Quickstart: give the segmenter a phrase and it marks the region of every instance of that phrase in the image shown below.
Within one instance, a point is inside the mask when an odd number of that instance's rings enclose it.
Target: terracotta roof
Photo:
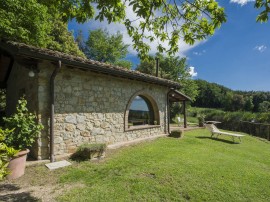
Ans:
[[[39,48],[21,43],[9,41],[0,41],[0,49],[14,56],[21,56],[26,57],[43,60],[53,61],[55,62],[59,60],[64,64],[69,66],[101,73],[124,78],[135,80],[143,81],[149,83],[154,83],[160,85],[167,86],[171,88],[179,88],[181,87],[179,83],[165,79],[146,74],[138,72],[139,71],[129,70],[121,67],[83,58],[56,51],[43,48]]]

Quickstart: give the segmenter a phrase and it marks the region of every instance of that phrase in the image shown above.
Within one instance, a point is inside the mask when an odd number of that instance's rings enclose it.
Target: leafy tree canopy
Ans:
[[[67,30],[67,22],[63,22],[59,12],[54,12],[47,7],[47,6],[40,3],[36,0],[28,0],[26,1],[22,0],[18,1],[10,0],[6,0],[1,2],[0,7],[0,39],[6,39],[21,42],[39,47],[48,48],[59,51],[72,54],[79,56],[85,57],[83,53],[79,49],[77,45],[74,41],[73,34]]]
[[[129,61],[122,59],[125,58],[128,52],[128,45],[123,42],[123,35],[118,32],[115,34],[111,34],[106,30],[100,29],[96,29],[98,30],[89,30],[89,34],[88,39],[84,41],[81,30],[78,34],[76,40],[80,48],[85,54],[87,58],[98,61],[106,63],[108,63],[116,65],[130,69],[132,67],[132,63]]]
[[[101,21],[106,20],[110,23],[117,22],[124,24],[133,42],[133,48],[137,50],[140,57],[145,57],[150,49],[149,43],[155,40],[160,43],[157,48],[159,52],[166,52],[171,55],[175,53],[179,50],[179,41],[181,37],[187,44],[193,44],[197,40],[201,40],[210,35],[214,35],[214,30],[226,21],[224,11],[215,0],[197,0],[187,1],[173,0],[169,1],[165,0],[128,0],[124,1],[120,0],[68,0],[64,1],[60,0],[38,0],[18,1],[8,0],[2,2],[0,8],[1,26],[1,38],[7,34],[9,38],[18,40],[35,45],[45,47],[50,36],[45,33],[51,33],[54,16],[57,13],[60,20],[65,23],[74,18],[80,23],[86,22],[88,19],[94,18]],[[133,18],[130,17],[130,12],[134,12]],[[18,33],[16,34],[16,28],[18,28]],[[168,46],[163,44],[168,42]],[[6,31],[5,35],[2,31]]]
[[[255,8],[259,9],[263,9],[261,13],[258,15],[256,20],[258,21],[256,22],[267,22],[269,18],[268,16],[270,11],[270,1],[268,0],[256,0],[255,3]]]
[[[191,75],[189,73],[189,69],[186,63],[186,58],[172,57],[173,56],[165,57],[161,54],[157,54],[155,58],[159,58],[159,77],[169,79],[180,83],[182,87],[181,91],[190,97],[194,100],[197,95],[197,86],[195,82],[191,79]],[[154,75],[156,74],[156,70],[155,59],[153,56],[148,56],[148,59],[144,60],[142,60],[140,64],[137,66],[136,70],[147,74]]]
[[[216,0],[183,0],[185,1],[176,0],[111,0],[26,0],[15,1],[11,0],[7,0],[1,2],[0,9],[0,15],[1,19],[0,26],[0,38],[6,37],[12,40],[20,41],[42,47],[48,47],[47,45],[52,39],[50,33],[54,24],[55,14],[57,14],[60,21],[66,24],[69,20],[76,19],[79,24],[93,18],[102,21],[106,20],[110,23],[117,22],[124,24],[133,42],[133,46],[138,52],[141,58],[146,57],[150,49],[149,43],[155,40],[160,43],[157,48],[159,52],[167,52],[170,56],[179,50],[179,40],[182,39],[189,44],[194,44],[195,41],[205,39],[206,37],[214,34],[214,30],[219,27],[226,21],[224,9],[219,6]],[[270,11],[269,0],[255,0],[255,7],[262,10],[258,16],[256,21],[263,22],[268,21],[268,15]],[[134,12],[133,18],[131,18],[130,12]],[[58,48],[58,50],[67,50],[67,48]],[[74,51],[81,55],[73,46]],[[67,32],[66,29],[61,31]]]
[[[95,30],[90,30],[89,33],[88,39],[86,42],[86,55],[91,59],[97,60],[97,61],[114,63],[118,60],[124,58],[128,52],[127,47],[128,49],[128,45],[124,44],[123,39],[123,35],[118,32],[115,34],[110,35],[108,31],[106,30],[99,29]]]

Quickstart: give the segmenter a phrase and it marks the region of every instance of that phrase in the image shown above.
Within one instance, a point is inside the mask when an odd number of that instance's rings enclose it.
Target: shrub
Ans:
[[[104,153],[106,149],[106,144],[93,144],[85,143],[84,145],[83,143],[71,157],[74,160],[86,160],[94,158],[100,158]]]
[[[197,118],[198,118],[199,126],[202,127],[204,126],[205,120],[205,114],[201,114],[203,113],[199,114]]]
[[[175,130],[171,131],[171,133],[167,136],[175,138],[179,138],[183,137],[183,131],[179,130]]]
[[[40,132],[43,128],[43,124],[37,123],[37,119],[36,115],[33,114],[28,111],[27,106],[27,102],[23,96],[18,102],[16,109],[16,113],[10,117],[6,118],[5,116],[4,120],[6,129],[7,128],[11,130],[12,129],[11,133],[6,136],[5,143],[9,146],[13,147],[20,150],[28,148],[32,146]]]
[[[6,135],[12,132],[11,130],[4,130],[0,128],[0,180],[3,180],[4,177],[9,174],[7,167],[9,163],[10,159],[18,153],[18,151],[11,147],[9,147],[3,142],[5,139]]]

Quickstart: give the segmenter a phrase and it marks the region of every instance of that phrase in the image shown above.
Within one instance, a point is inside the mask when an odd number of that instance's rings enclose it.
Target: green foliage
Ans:
[[[78,45],[74,41],[73,33],[68,31],[67,27],[67,23],[61,21],[58,16],[55,16],[53,19],[53,26],[52,30],[49,34],[52,40],[48,42],[47,46],[45,47],[54,50],[55,50],[69,54],[82,57],[85,58],[85,56],[83,52],[79,49]]]
[[[97,143],[93,144],[85,143],[86,144],[82,144],[81,147],[80,145],[77,151],[85,151],[85,150],[90,152],[91,151],[104,151],[106,148],[106,144],[100,143],[101,144]]]
[[[0,38],[9,39],[9,40],[18,41],[30,44],[41,47],[46,47],[47,43],[52,40],[47,33],[50,33],[52,29],[52,24],[47,22],[51,21],[50,20],[50,16],[48,12],[48,8],[45,6],[40,4],[35,0],[21,1],[7,0],[1,2],[0,7]]]
[[[71,20],[75,18],[77,22],[82,23],[94,17],[95,12],[93,7],[94,6],[90,4],[93,3],[93,0],[69,0],[65,1],[61,0],[38,0],[39,3],[46,6],[53,13],[59,13],[62,21],[66,23]]]
[[[123,35],[118,32],[115,34],[111,34],[106,30],[100,29],[96,29],[98,30],[89,30],[89,34],[88,38],[86,42],[84,42],[81,30],[77,35],[76,40],[81,50],[84,52],[88,59],[90,59],[106,63],[114,64],[115,65],[129,69],[131,69],[132,65],[131,61],[123,60],[126,56],[128,52],[128,45],[123,42]]]
[[[202,113],[201,113],[197,115],[199,126],[202,127],[204,126],[205,120],[206,115]]]
[[[98,143],[88,144],[90,143],[86,143],[79,146],[79,148],[77,150],[71,157],[73,160],[78,160],[80,161],[87,160],[91,159],[91,155],[94,153],[98,153],[101,157],[102,153],[106,150],[106,144]]]
[[[232,111],[236,111],[241,110],[244,108],[244,99],[243,95],[235,94],[234,94],[231,101],[231,107],[232,105],[231,109]]]
[[[150,48],[149,44],[154,40],[161,42],[168,41],[169,49],[160,43],[157,48],[161,52],[166,52],[170,55],[177,53],[179,49],[179,41],[182,37],[187,44],[194,44],[196,40],[202,40],[214,34],[214,30],[220,27],[226,20],[223,7],[222,9],[215,0],[194,0],[192,3],[188,1],[180,2],[174,1],[174,2],[150,0],[151,1],[139,0],[129,0],[125,1],[117,0],[113,1],[109,0],[100,0],[96,1],[88,0],[75,0],[71,1],[53,0],[38,0],[18,1],[8,0],[2,2],[0,13],[0,29],[1,37],[6,37],[12,40],[19,41],[42,47],[47,47],[46,45],[51,39],[49,34],[52,29],[54,16],[57,14],[61,22],[66,23],[75,18],[80,24],[94,17],[95,9],[97,10],[96,20],[102,21],[106,20],[110,23],[117,22],[124,24],[133,43],[133,48],[138,51],[140,58],[147,57]],[[131,8],[135,14],[130,17],[126,13]],[[170,26],[172,31],[167,30]]]
[[[256,21],[259,22],[267,22],[269,18],[269,16],[268,16],[270,11],[269,0],[256,0],[255,5],[254,4],[255,8],[260,9],[265,9],[257,16]]]
[[[12,146],[16,149],[22,150],[28,148],[30,148],[35,141],[41,130],[44,128],[42,124],[38,123],[37,122],[37,118],[34,114],[29,112],[27,108],[27,102],[26,100],[23,96],[18,102],[16,109],[17,109],[16,113],[10,117],[5,117],[4,119],[6,128],[10,129],[14,129],[11,133],[6,136],[5,142],[8,146]]]
[[[187,63],[186,58],[172,57],[173,56],[166,57],[160,54],[155,55],[159,58],[159,77],[172,80],[180,83],[182,87],[181,92],[182,92],[188,96],[193,100],[194,100],[198,93],[197,88],[198,88],[195,82],[191,79],[191,75],[189,73],[189,69]],[[156,62],[154,57],[148,55],[148,59],[142,60],[140,64],[137,66],[136,70],[141,72],[144,73],[156,76]]]
[[[256,113],[240,111],[232,112],[226,112],[221,110],[213,109],[205,109],[207,108],[201,109],[197,108],[195,109],[191,109],[191,110],[193,114],[196,109],[197,113],[203,113],[206,115],[205,118],[206,121],[217,121],[221,122],[218,126],[219,128],[227,130],[235,131],[239,131],[251,133],[263,138],[267,138],[269,131],[269,130],[268,126],[263,125],[265,124],[269,124],[270,122],[270,112],[264,113]],[[254,127],[256,126],[258,127],[255,131]],[[245,122],[249,122],[250,123],[245,123]]]
[[[259,108],[258,111],[261,112],[269,112],[270,110],[270,102],[268,101],[263,101],[263,102],[259,104]]]
[[[133,64],[131,64],[133,63],[127,60],[118,60],[113,64],[127,69],[131,69]]]
[[[253,96],[247,96],[245,97],[244,110],[247,111],[253,111],[254,106],[253,101]]]
[[[227,111],[249,111],[256,112],[260,111],[260,104],[261,106],[261,110],[265,111],[267,107],[264,108],[270,100],[270,92],[250,91],[234,91],[223,86],[214,83],[210,83],[206,81],[202,80],[195,80],[196,85],[197,83],[199,93],[194,102],[192,102],[192,106],[198,107],[217,108],[221,108]],[[266,100],[265,104],[261,104]]]
[[[149,42],[156,40],[160,42],[168,41],[169,48],[168,49],[160,43],[157,48],[159,52],[165,52],[172,55],[179,51],[179,41],[182,37],[187,44],[194,44],[196,40],[200,40],[204,39],[208,36],[214,34],[214,30],[219,27],[222,23],[226,21],[224,11],[224,9],[219,7],[216,1],[212,0],[194,0],[192,3],[188,1],[179,2],[175,1],[174,2],[166,1],[155,1],[129,0],[128,2],[138,18],[137,20],[126,18],[124,22],[130,36],[133,40],[133,48],[138,51],[140,58],[145,58],[150,49]],[[107,15],[101,12],[97,18],[102,19]],[[172,31],[168,32],[168,27],[172,27]],[[135,25],[139,23],[139,27]]]
[[[18,153],[18,151],[11,147],[9,147],[4,143],[5,137],[11,133],[13,131],[8,129],[4,130],[1,128],[0,129],[0,181],[3,180],[5,176],[9,174],[7,167],[9,163],[10,159]]]
[[[220,85],[214,83],[210,83],[206,81],[202,80],[195,80],[196,83],[198,87],[198,91],[199,91],[198,95],[196,98],[195,102],[192,103],[192,106],[200,107],[219,108],[224,107],[227,102],[228,104],[228,98],[230,95],[231,90]]]
[[[53,12],[53,10],[41,3],[46,1],[30,0],[23,0],[17,1],[11,0],[1,1],[0,8],[0,39],[10,40],[14,41],[21,42],[43,48],[48,48],[59,51],[72,54],[83,57],[85,57],[83,53],[79,50],[74,40],[72,33],[67,30],[67,22],[63,22],[58,11]]]

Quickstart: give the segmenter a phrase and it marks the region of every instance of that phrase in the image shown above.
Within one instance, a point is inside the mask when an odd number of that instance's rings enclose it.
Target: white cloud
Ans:
[[[195,67],[191,66],[190,68],[189,66],[189,73],[191,76],[192,77],[196,77],[198,73],[196,72],[195,71]]]
[[[193,53],[194,55],[199,56],[203,55],[205,52],[206,54],[206,50],[202,50],[204,51],[198,52],[194,51]]]
[[[242,6],[243,6],[249,2],[252,2],[256,0],[230,0],[230,3],[236,3],[241,5]]]
[[[254,49],[262,53],[263,52],[268,48],[264,45],[261,45],[259,46],[254,47]]]

